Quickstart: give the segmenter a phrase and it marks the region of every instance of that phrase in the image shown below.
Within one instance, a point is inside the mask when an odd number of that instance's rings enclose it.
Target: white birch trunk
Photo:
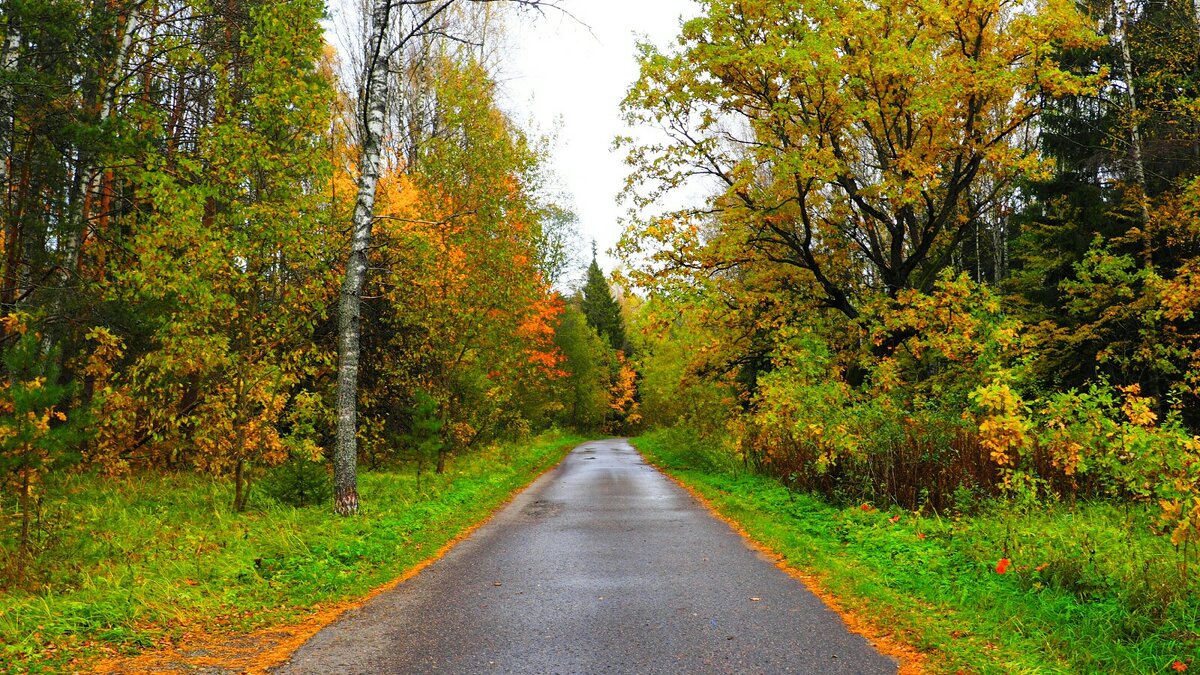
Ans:
[[[67,289],[71,288],[73,277],[79,269],[84,235],[92,216],[85,206],[81,206],[77,221],[72,222],[69,230],[60,242],[58,250],[62,260],[57,273],[59,289],[54,295],[50,307],[50,317],[56,321],[66,313]],[[98,96],[97,125],[106,122],[112,115],[117,92],[129,54],[139,18],[138,7],[131,7],[127,16],[120,45],[115,55],[108,82],[99,81]],[[89,149],[78,152],[79,169],[83,176],[82,185],[83,204],[96,205],[102,203],[101,186],[102,171],[98,164],[96,153]],[[52,329],[44,332],[42,340],[42,352],[48,355],[61,335],[61,330]],[[73,202],[79,195],[76,187]],[[97,80],[101,77],[98,71]]]
[[[1128,33],[1131,14],[1129,4],[1130,0],[1118,0],[1118,37],[1127,89],[1127,99],[1129,107],[1129,125],[1130,155],[1133,166],[1133,178],[1140,191],[1139,199],[1144,227],[1149,223],[1149,215],[1146,200],[1146,178],[1140,134],[1140,126],[1137,119],[1139,110],[1134,82],[1133,67]]]
[[[361,149],[357,196],[352,219],[352,237],[338,309],[338,336],[339,358],[336,400],[337,419],[335,444],[332,460],[334,472],[335,510],[340,515],[357,514],[358,502],[356,467],[357,390],[360,350],[361,298],[368,270],[368,256],[379,172],[388,95],[389,72],[387,36],[389,28],[392,0],[376,0],[372,13],[371,35],[367,42],[364,63],[366,89],[361,99],[360,137]]]
[[[0,201],[7,207],[10,189],[9,185],[14,127],[14,96],[10,86],[2,86],[0,90],[0,191]],[[3,44],[0,48],[0,72],[7,73],[15,70],[19,47],[19,29],[10,7],[6,7],[7,19],[5,23],[5,32]]]
[[[15,93],[12,85],[0,86],[0,236],[7,248],[0,263],[0,275],[3,288],[1,301],[10,302],[22,297],[28,274],[28,268],[20,264],[18,252],[21,248],[15,221],[12,217],[12,176],[15,151]],[[20,27],[11,1],[4,4],[0,18],[4,18],[4,38],[0,46],[0,73],[10,74],[16,69],[20,47]]]
[[[115,103],[118,84],[122,81],[124,68],[127,63],[140,16],[139,10],[136,6],[131,8],[125,22],[121,43],[116,53],[109,82],[101,85],[97,123],[102,124],[111,117]],[[79,266],[83,237],[91,214],[84,213],[82,219],[69,233],[64,244],[63,256],[64,260],[62,273],[64,285]],[[94,205],[102,202],[101,186],[102,170],[97,164],[96,158],[89,153],[81,168],[86,177],[84,181],[85,201]]]

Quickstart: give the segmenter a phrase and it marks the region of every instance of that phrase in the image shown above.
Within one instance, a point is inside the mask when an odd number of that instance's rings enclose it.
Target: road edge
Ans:
[[[760,542],[742,527],[740,523],[725,514],[705,496],[692,486],[652,459],[635,445],[630,438],[625,440],[647,463],[690,495],[714,517],[729,526],[747,545],[772,561],[776,567],[801,583],[841,618],[848,630],[864,638],[880,653],[897,661],[899,675],[923,675],[927,672],[925,655],[914,647],[894,638],[894,632],[883,629],[849,609],[831,592],[822,585],[819,577],[792,566],[783,555]]]
[[[317,608],[304,620],[297,623],[267,627],[246,634],[209,636],[196,642],[146,652],[130,658],[108,659],[95,665],[94,673],[109,675],[143,672],[140,667],[169,660],[187,663],[190,668],[205,667],[225,668],[244,675],[267,675],[272,670],[287,663],[295,651],[321,630],[337,621],[346,613],[361,607],[375,598],[400,586],[449,554],[454,548],[492,520],[533,484],[562,465],[569,454],[579,447],[598,439],[564,445],[561,457],[512,491],[494,508],[478,521],[464,528],[434,552],[395,578],[372,589],[362,596],[325,607]],[[230,642],[236,642],[241,649],[246,644],[264,646],[258,649],[250,647],[247,654],[231,655]],[[163,674],[192,672],[187,670],[156,667],[153,672]],[[202,656],[185,656],[190,653],[206,654]]]

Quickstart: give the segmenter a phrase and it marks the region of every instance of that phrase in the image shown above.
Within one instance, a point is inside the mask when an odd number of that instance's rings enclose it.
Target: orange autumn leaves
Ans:
[[[374,268],[366,293],[366,308],[375,320],[366,324],[360,436],[369,456],[411,452],[405,439],[417,396],[428,396],[434,403],[433,415],[442,422],[440,459],[489,439],[542,426],[551,403],[548,381],[562,376],[562,357],[554,343],[555,326],[564,302],[551,288],[539,264],[542,227],[548,206],[537,193],[539,157],[526,138],[496,107],[494,85],[477,64],[444,62],[432,66],[439,75],[429,104],[437,132],[417,138],[406,154],[393,157],[381,177],[376,206]]]
[[[383,284],[384,292],[404,293],[406,304],[427,310],[433,333],[448,343],[459,345],[497,329],[519,357],[515,364],[546,377],[559,377],[561,357],[553,343],[555,321],[562,310],[563,300],[547,286],[535,264],[531,227],[520,219],[508,219],[500,223],[481,223],[479,215],[430,189],[420,187],[409,176],[390,174],[382,177],[380,191],[380,239],[401,250],[421,252],[406,261],[416,269],[401,272],[408,284]],[[520,186],[508,179],[502,187],[507,198],[516,202],[530,197],[519,192]],[[490,374],[498,378],[501,374],[493,368]]]

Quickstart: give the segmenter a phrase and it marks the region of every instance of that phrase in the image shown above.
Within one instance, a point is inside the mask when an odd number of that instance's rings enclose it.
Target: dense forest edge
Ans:
[[[630,167],[619,268],[606,275],[548,167],[554,140],[525,129],[501,102],[505,26],[558,10],[552,3],[372,0],[347,22],[316,0],[0,0],[0,609],[0,659],[12,670],[68,670],[76,659],[183,639],[192,623],[234,632],[291,620],[306,606],[363,593],[485,513],[485,509],[582,435],[641,435],[639,445],[752,534],[925,652],[934,670],[1180,672],[1200,665],[1200,83],[1200,4],[1193,1],[702,0],[671,45],[645,45],[621,112],[638,135],[616,140]]]

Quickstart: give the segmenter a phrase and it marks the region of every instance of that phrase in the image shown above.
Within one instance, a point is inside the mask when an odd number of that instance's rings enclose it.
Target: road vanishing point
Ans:
[[[838,615],[638,454],[624,439],[585,442],[511,501],[486,524],[421,573],[346,615],[316,634],[273,673],[293,675],[340,673],[629,673],[896,673],[897,663],[873,649],[864,638],[849,631]]]

